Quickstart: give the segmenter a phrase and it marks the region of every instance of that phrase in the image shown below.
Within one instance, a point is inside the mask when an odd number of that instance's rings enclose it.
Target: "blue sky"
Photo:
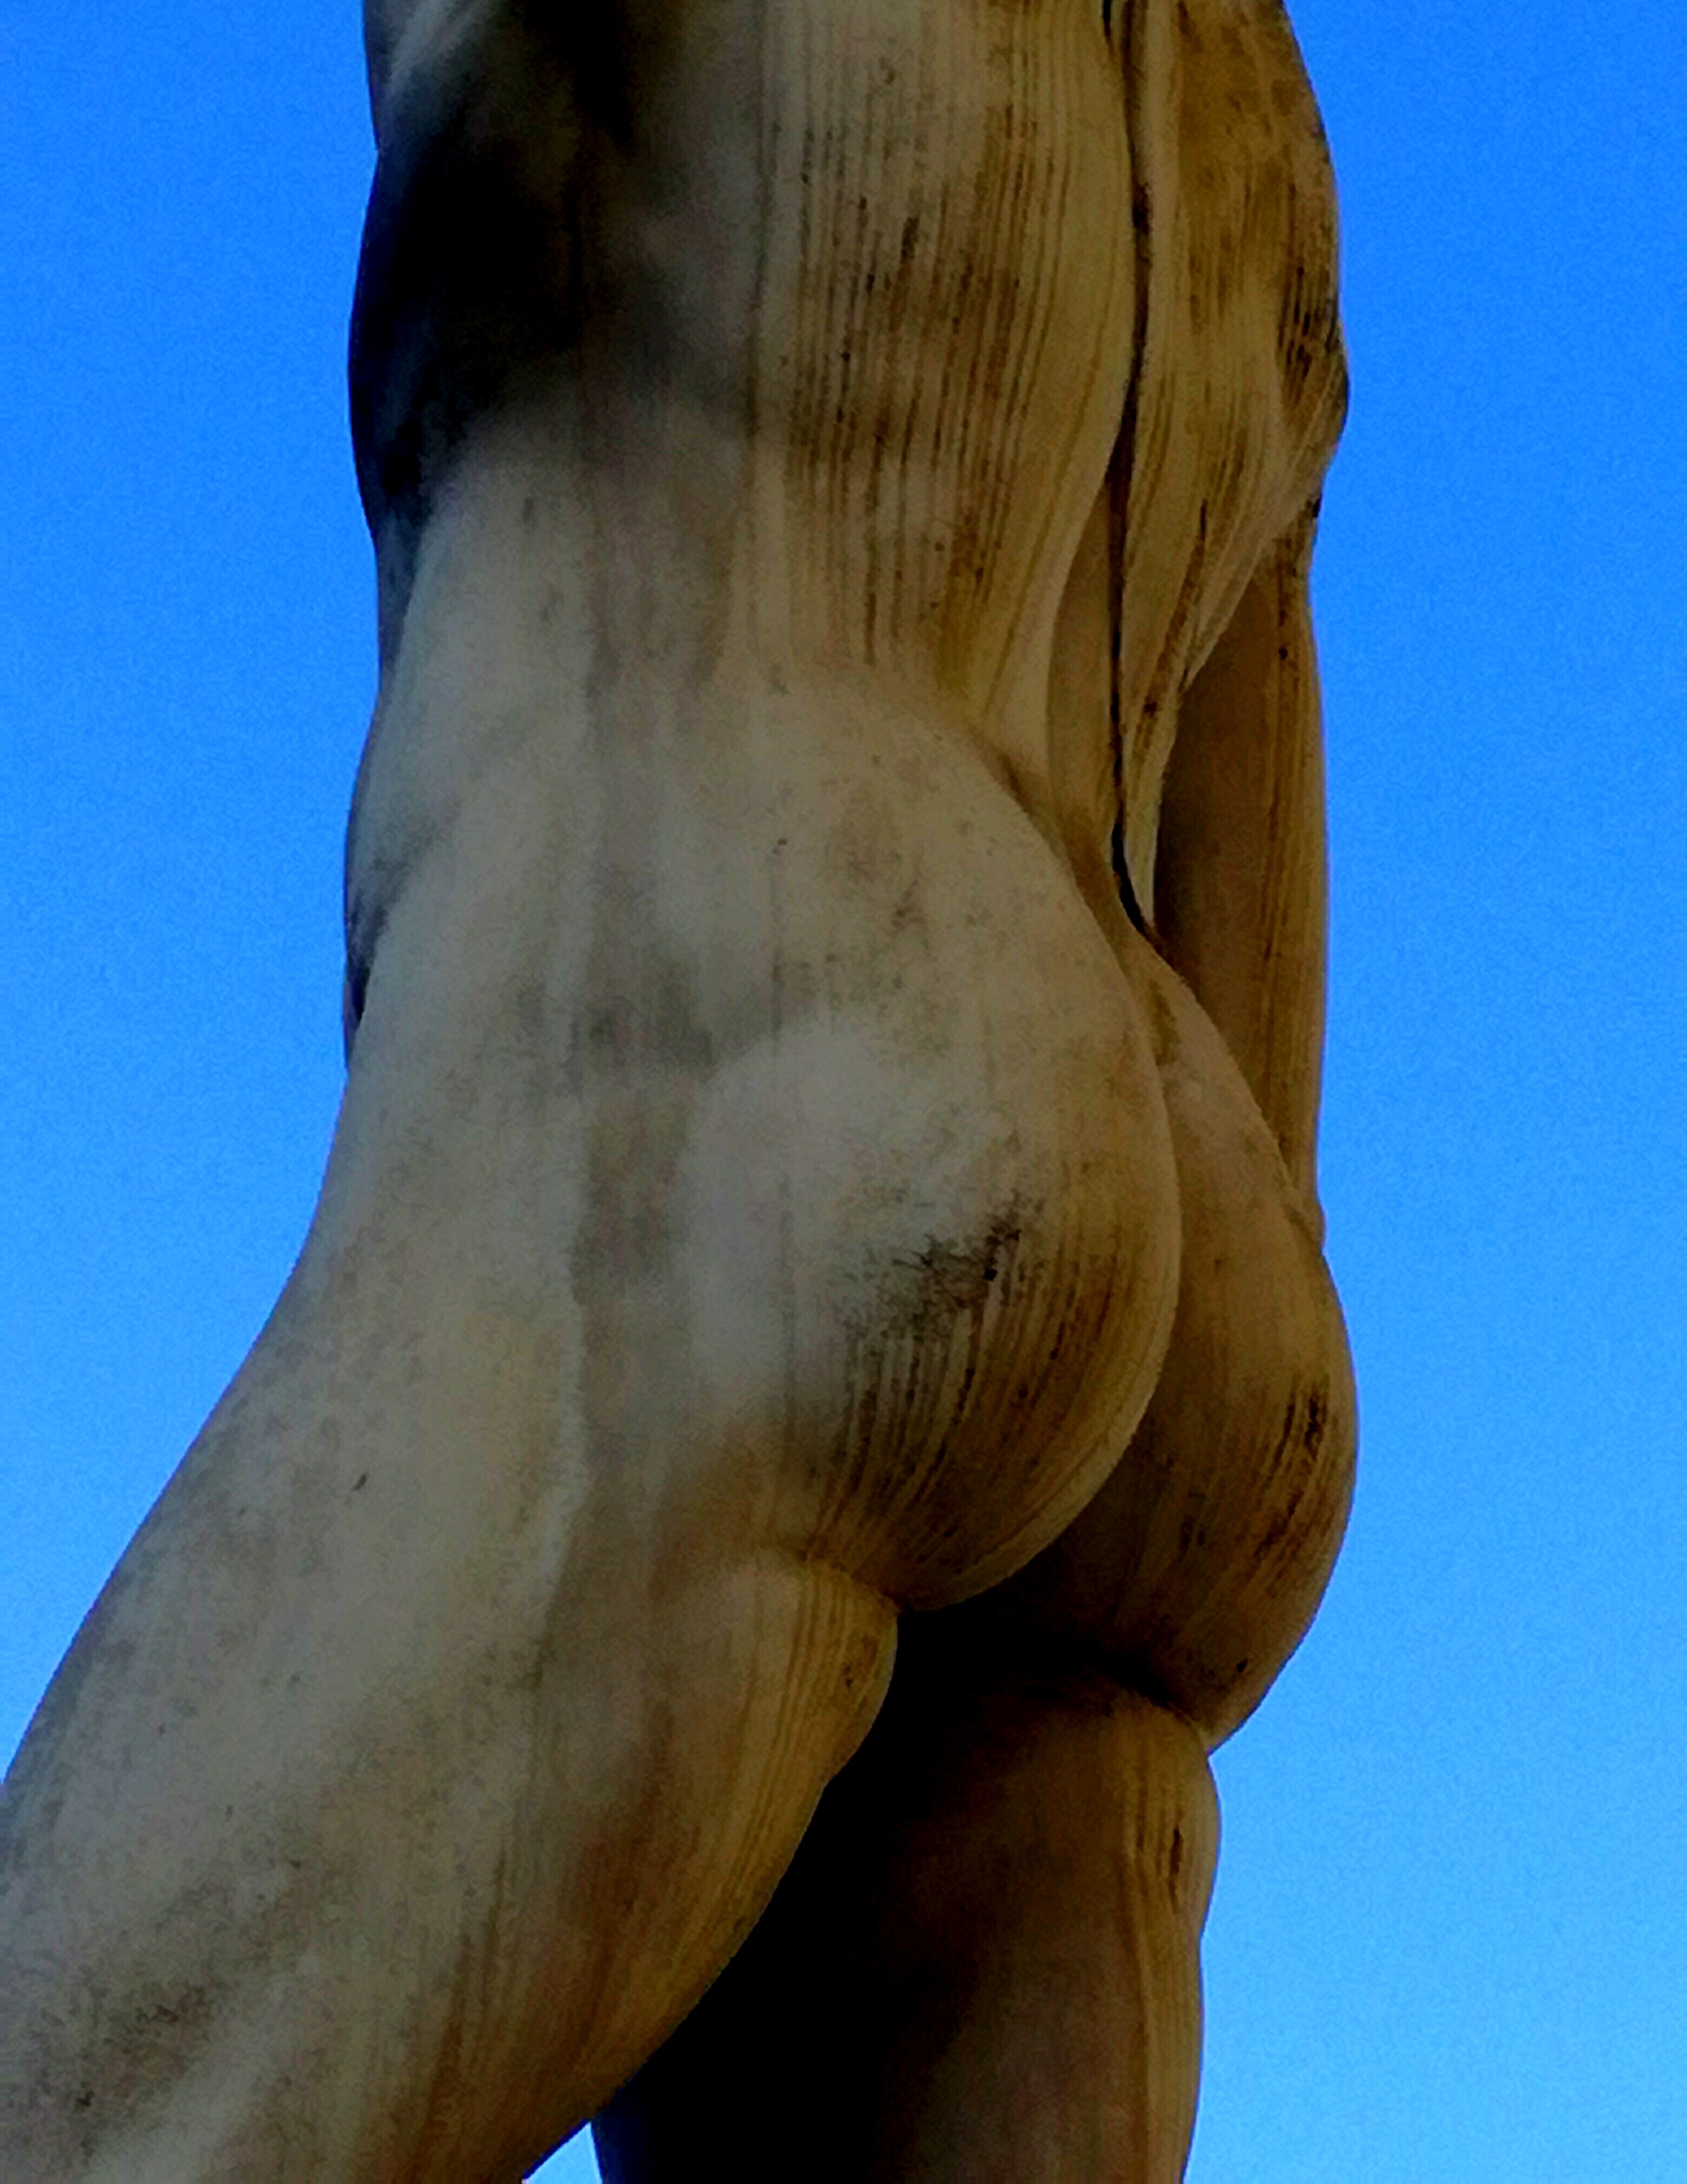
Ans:
[[[1194,2184],[1678,2182],[1687,2172],[1687,1797],[1679,1752],[1687,1725],[1687,29],[1665,6],[1372,8],[1305,0],[1294,13],[1330,128],[1342,189],[1355,413],[1328,495],[1317,585],[1330,746],[1335,924],[1324,1158],[1332,1256],[1350,1318],[1363,1404],[1362,1479],[1349,1542],[1319,1625],[1258,1718],[1218,1758],[1226,1837],[1207,1954],[1210,2025]],[[338,1097],[340,829],[372,689],[372,594],[344,422],[344,326],[371,151],[351,2],[0,4],[0,1008],[8,1031],[0,1082],[0,1741],[9,1747],[99,1582],[258,1329],[304,1231]]]

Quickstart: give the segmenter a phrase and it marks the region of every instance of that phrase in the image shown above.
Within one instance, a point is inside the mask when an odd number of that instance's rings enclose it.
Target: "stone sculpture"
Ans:
[[[13,2181],[517,2178],[589,2116],[612,2179],[689,2177],[718,2133],[752,2176],[1168,2180],[1185,2159],[1199,2053],[1198,1944],[1216,1842],[1207,1754],[1255,1705],[1313,1615],[1343,1527],[1354,1401],[1314,1193],[1326,916],[1320,728],[1306,578],[1319,493],[1344,407],[1331,176],[1300,58],[1276,0],[367,0],[378,159],[353,330],[354,434],[378,562],[382,682],[349,834],[348,1086],[317,1214],[272,1319],[95,1606],[25,1741],[7,1799],[2,2172]]]

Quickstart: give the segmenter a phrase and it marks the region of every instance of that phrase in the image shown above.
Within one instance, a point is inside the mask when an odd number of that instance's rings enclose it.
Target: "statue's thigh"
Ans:
[[[1193,2129],[1200,2038],[1198,1942],[1216,1852],[1216,1807],[1200,1741],[1186,1724],[1137,1697],[1080,1674],[1022,1674],[982,1660],[942,1659],[915,1624],[888,1703],[861,1753],[834,1785],[763,1923],[690,2019],[596,2121],[600,2159],[610,2184],[660,2184],[691,2175],[709,2144],[733,2142],[748,2173],[928,2184],[1107,2177],[1128,2184],[1176,2184]]]

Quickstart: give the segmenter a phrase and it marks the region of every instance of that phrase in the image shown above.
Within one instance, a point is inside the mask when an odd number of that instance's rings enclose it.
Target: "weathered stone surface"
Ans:
[[[13,2180],[511,2179],[598,2111],[606,2171],[643,2183],[690,2173],[708,2136],[740,2132],[748,2173],[934,2179],[1175,2178],[1186,2153],[1199,2058],[1198,1939],[1217,1840],[1205,1752],[1255,1705],[1315,1612],[1343,1524],[1355,1434],[1345,1337],[1321,1259],[1314,1168],[1326,927],[1321,731],[1305,584],[1319,490],[1344,404],[1328,161],[1297,50],[1270,0],[368,0],[378,157],[353,331],[353,430],[380,573],[383,676],[348,844],[348,1089],[317,1214],[276,1313],[85,1624],[17,1760],[6,1802],[0,2170]]]

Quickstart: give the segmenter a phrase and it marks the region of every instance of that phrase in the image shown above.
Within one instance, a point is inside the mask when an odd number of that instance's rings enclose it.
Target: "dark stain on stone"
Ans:
[[[891,1262],[897,1271],[915,1276],[911,1295],[898,1305],[897,1317],[902,1329],[919,1338],[944,1330],[958,1314],[980,1312],[989,1300],[994,1285],[1008,1268],[1022,1233],[1016,1217],[1001,1217],[975,1244],[957,1245],[932,1237],[919,1254]]]

